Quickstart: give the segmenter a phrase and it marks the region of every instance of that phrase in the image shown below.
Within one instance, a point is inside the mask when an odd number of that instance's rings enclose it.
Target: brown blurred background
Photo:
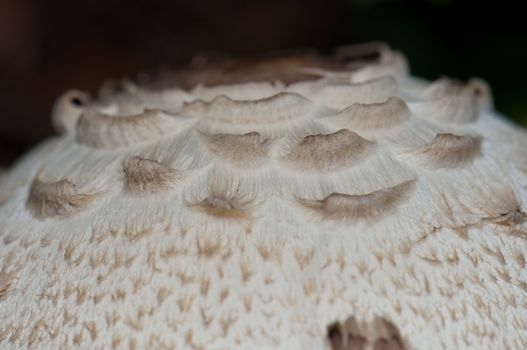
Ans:
[[[170,1],[154,0],[99,0],[81,1],[49,0],[0,0],[0,166],[6,166],[30,147],[52,133],[49,121],[52,103],[59,94],[73,87],[94,92],[99,84],[110,78],[136,77],[141,72],[155,72],[162,67],[175,68],[189,61],[195,54],[205,52],[223,52],[237,55],[309,47],[328,53],[334,46],[367,41],[386,41],[393,47],[405,52],[410,61],[413,73],[432,80],[443,74],[463,79],[478,75],[490,82],[493,88],[497,109],[520,123],[527,122],[527,29],[520,2],[503,1],[486,4],[482,1],[441,0],[415,1],[377,0],[217,0],[213,1],[193,0]]]

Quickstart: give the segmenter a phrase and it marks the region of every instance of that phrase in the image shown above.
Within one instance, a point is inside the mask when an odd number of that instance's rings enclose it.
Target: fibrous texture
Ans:
[[[527,349],[527,233],[525,206],[527,199],[527,133],[503,120],[493,109],[489,89],[478,79],[464,84],[444,78],[432,83],[409,76],[403,56],[381,44],[341,49],[333,59],[310,55],[210,64],[181,71],[145,85],[126,84],[114,91],[104,90],[97,99],[75,90],[58,99],[52,120],[61,135],[39,146],[0,178],[0,349],[285,349],[290,350],[415,349]]]

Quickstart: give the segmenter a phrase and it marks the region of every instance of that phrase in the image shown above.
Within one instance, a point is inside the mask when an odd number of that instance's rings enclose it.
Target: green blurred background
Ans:
[[[206,1],[198,0],[164,1],[158,0],[101,0],[81,1],[51,0],[0,0],[0,166],[6,166],[36,143],[53,133],[49,121],[49,114],[54,99],[64,91],[74,87],[94,92],[101,82],[110,78],[136,77],[140,72],[155,72],[162,67],[175,68],[186,63],[199,52],[220,52],[238,55],[311,47],[326,52],[339,45],[369,41],[384,41],[407,55],[414,75],[432,79],[444,75],[464,79],[475,76],[482,77],[492,85],[497,110],[522,124],[527,124],[527,28],[522,1],[503,1],[496,2],[448,0],[409,1],[383,0],[224,0]]]

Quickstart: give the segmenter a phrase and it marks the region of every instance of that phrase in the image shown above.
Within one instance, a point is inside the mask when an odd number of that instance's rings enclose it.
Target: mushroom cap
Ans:
[[[250,60],[241,63],[196,61],[188,68],[147,84],[126,83],[117,89],[103,89],[97,99],[76,90],[65,94],[54,106],[52,121],[61,135],[42,143],[0,178],[0,349],[271,349],[304,350],[401,349],[527,348],[527,231],[525,209],[527,198],[527,140],[525,131],[506,121],[493,108],[488,86],[477,78],[464,83],[442,78],[432,83],[409,75],[404,57],[381,43],[344,48],[331,58],[308,54]]]

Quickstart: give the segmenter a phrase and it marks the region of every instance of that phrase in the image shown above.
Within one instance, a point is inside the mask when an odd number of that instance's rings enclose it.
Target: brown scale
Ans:
[[[366,322],[358,321],[353,317],[351,317],[342,324],[338,322],[329,326],[327,332],[327,337],[332,350],[403,350],[406,348],[397,328],[389,321],[383,318],[377,317],[371,322]]]

